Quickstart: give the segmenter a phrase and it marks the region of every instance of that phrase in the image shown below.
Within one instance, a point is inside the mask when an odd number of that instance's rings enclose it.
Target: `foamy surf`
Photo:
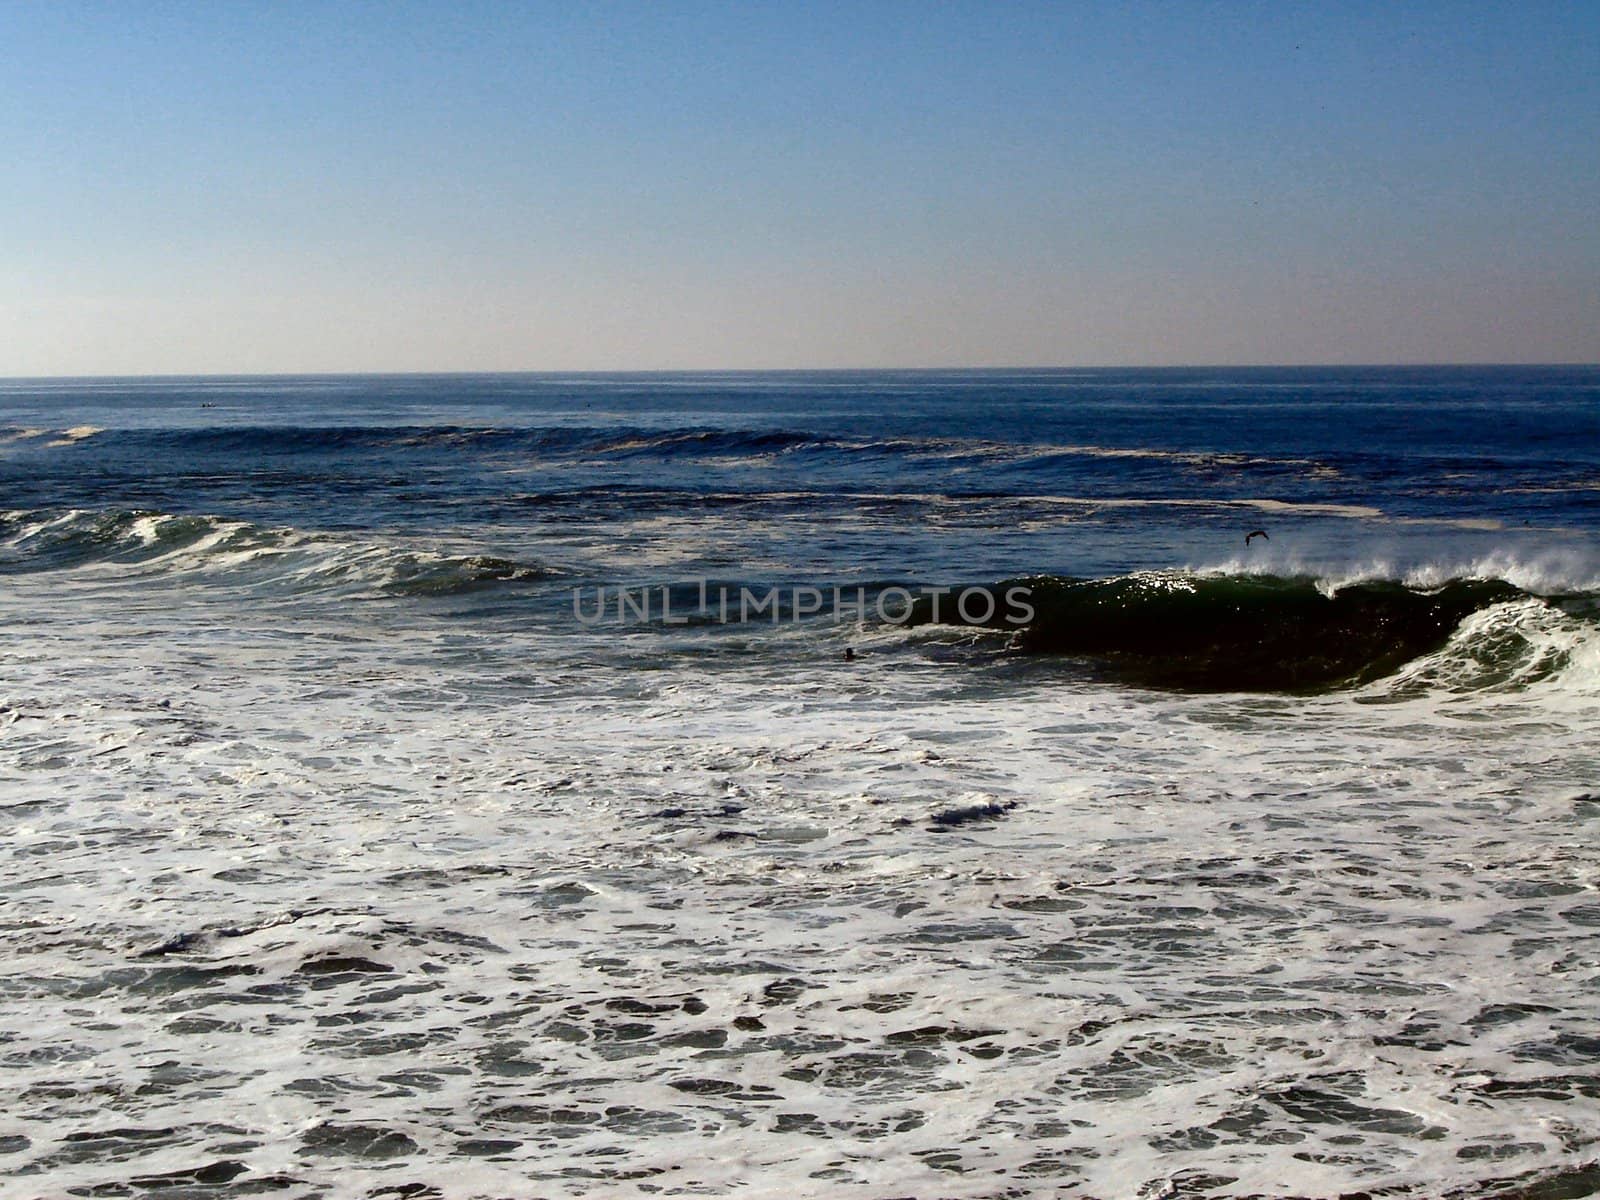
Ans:
[[[24,577],[6,603],[35,621],[7,626],[8,891],[30,897],[7,963],[8,1070],[31,1115],[17,1126],[30,1162],[77,1187],[227,1168],[231,1182],[371,1189],[416,1181],[451,1194],[652,1194],[650,1190],[965,1195],[1123,1195],[1203,1180],[1214,1195],[1317,1195],[1360,1188],[1468,1188],[1512,1154],[1517,1174],[1562,1170],[1572,1157],[1556,1119],[1580,1128],[1595,1103],[1572,1057],[1585,1034],[1595,869],[1575,842],[1600,810],[1580,789],[1596,765],[1585,729],[1600,698],[1579,690],[1553,726],[1535,690],[1499,690],[1483,721],[1449,707],[1459,687],[1398,677],[1374,707],[1360,693],[1289,705],[1043,685],[972,691],[961,673],[863,659],[855,676],[790,660],[727,676],[710,665],[595,689],[595,644],[567,666],[541,635],[472,637],[444,658],[401,623],[348,638],[320,619],[241,618],[213,632],[110,604],[39,623],[46,578]],[[1474,644],[1508,616],[1490,608],[1462,638]],[[548,663],[534,692],[517,683],[529,662]]]

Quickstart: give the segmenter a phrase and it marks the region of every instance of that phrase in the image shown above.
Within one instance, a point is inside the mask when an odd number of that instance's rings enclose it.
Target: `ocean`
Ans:
[[[0,1070],[0,1189],[6,1196],[825,1197],[1577,1196],[1600,1187],[1600,368],[1326,368],[0,380]],[[1027,611],[991,612],[1015,588]]]

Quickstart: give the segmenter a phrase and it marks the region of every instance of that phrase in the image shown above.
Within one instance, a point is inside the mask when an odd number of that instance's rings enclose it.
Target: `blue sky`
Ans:
[[[0,2],[0,374],[367,370],[1600,360],[1600,4],[1576,4],[311,4],[39,4]]]

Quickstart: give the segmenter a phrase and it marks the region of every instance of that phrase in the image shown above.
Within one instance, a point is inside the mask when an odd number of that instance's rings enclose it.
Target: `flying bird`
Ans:
[[[1267,533],[1263,530],[1254,530],[1246,534],[1245,542],[1248,547],[1251,543],[1252,539],[1259,537],[1265,540],[1269,540]]]

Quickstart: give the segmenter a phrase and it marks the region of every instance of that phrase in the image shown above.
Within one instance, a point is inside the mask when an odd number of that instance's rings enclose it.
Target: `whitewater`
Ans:
[[[1600,398],[1600,370],[1463,369],[15,381],[0,383],[0,919],[1,1190],[5,1195],[1142,1197],[1577,1196],[1600,1187]],[[705,580],[742,588],[1034,588],[1028,627],[786,613],[743,621],[577,620],[574,592],[662,586],[690,604]]]

